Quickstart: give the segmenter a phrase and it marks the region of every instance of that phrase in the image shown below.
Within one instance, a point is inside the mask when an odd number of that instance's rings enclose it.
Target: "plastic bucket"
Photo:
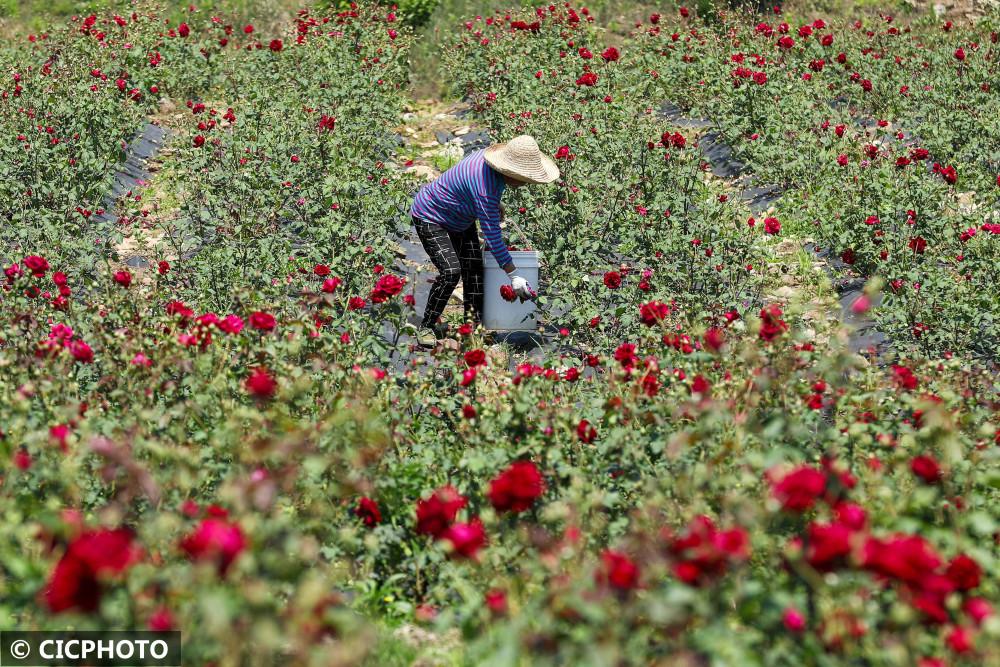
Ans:
[[[532,300],[521,303],[519,299],[509,303],[500,296],[500,287],[510,282],[505,271],[498,265],[490,252],[486,251],[484,255],[484,302],[483,325],[486,330],[509,331],[534,331],[538,325],[535,316],[536,305]],[[510,254],[519,274],[527,279],[533,288],[537,289],[538,284],[540,252],[536,251],[511,251]]]

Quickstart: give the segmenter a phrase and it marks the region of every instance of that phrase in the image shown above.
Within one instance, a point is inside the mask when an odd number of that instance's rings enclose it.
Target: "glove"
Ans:
[[[532,300],[537,297],[537,293],[523,276],[515,274],[510,274],[511,286],[515,294],[520,298],[521,302]]]

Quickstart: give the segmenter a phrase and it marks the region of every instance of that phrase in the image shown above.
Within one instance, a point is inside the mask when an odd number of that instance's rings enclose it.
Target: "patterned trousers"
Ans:
[[[439,273],[431,289],[421,326],[434,328],[460,279],[463,285],[465,317],[478,324],[481,320],[484,298],[483,256],[476,224],[461,232],[450,232],[439,225],[414,217],[413,222],[418,236],[431,261]]]

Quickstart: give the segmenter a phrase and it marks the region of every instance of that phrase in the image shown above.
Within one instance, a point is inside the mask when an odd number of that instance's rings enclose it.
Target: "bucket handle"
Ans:
[[[504,222],[509,222],[524,240],[531,245],[530,240],[523,230],[512,218],[508,218],[504,215]]]

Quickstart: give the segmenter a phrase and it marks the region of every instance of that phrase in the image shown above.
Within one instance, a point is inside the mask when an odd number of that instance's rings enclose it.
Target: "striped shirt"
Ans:
[[[479,150],[471,153],[445,172],[433,182],[422,187],[415,197],[410,210],[411,216],[438,224],[447,230],[455,232],[464,231],[478,219],[487,245],[497,262],[502,267],[512,262],[500,229],[500,200],[506,185],[501,174],[489,166],[484,159],[484,150]]]

